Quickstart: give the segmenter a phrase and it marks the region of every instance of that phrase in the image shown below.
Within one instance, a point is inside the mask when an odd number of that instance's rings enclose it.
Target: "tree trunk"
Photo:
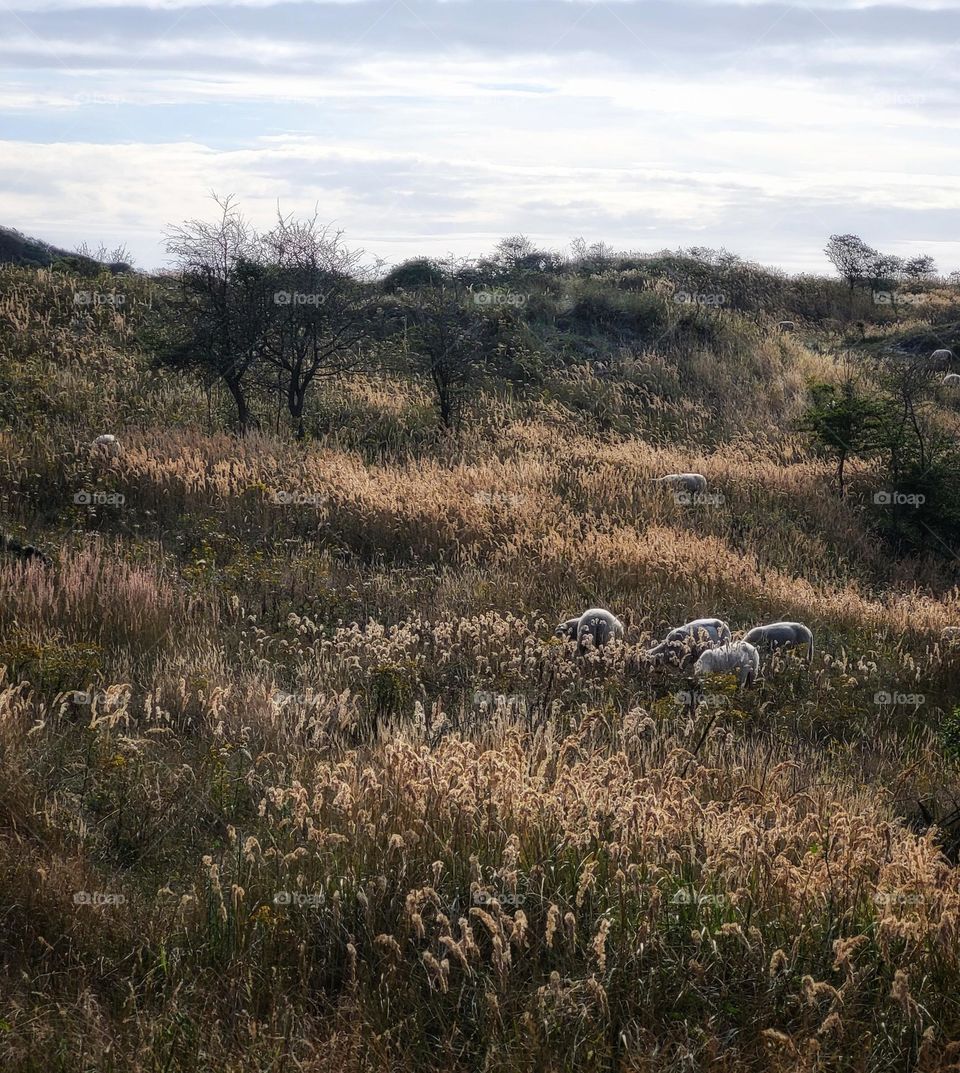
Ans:
[[[448,389],[441,389],[438,394],[441,426],[448,431],[453,428],[453,408],[451,394]]]
[[[288,407],[294,426],[296,439],[301,442],[306,438],[305,426],[303,416],[305,407],[306,391],[304,387],[291,384],[288,394]]]
[[[237,422],[240,433],[244,434],[257,426],[257,422],[249,408],[241,381],[235,378],[225,376],[224,381],[234,400],[237,411]]]

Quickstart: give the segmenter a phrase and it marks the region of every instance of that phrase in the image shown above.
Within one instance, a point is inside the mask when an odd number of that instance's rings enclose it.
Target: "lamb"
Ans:
[[[748,631],[743,637],[743,641],[759,648],[769,650],[805,645],[807,649],[807,662],[812,663],[814,645],[812,631],[802,623],[781,621],[755,627]]]
[[[956,387],[960,386],[960,374],[956,373],[946,373],[943,378],[943,384],[949,386]]]
[[[581,655],[590,648],[600,648],[612,640],[624,638],[624,628],[622,622],[607,610],[600,608],[591,608],[583,613],[579,618],[568,619],[556,627],[555,636],[572,640],[576,639],[578,643],[578,651]]]
[[[115,435],[111,434],[102,434],[95,438],[93,445],[94,449],[111,457],[117,457],[121,452],[121,446]]]
[[[724,674],[737,674],[739,686],[752,685],[758,676],[760,662],[758,650],[745,640],[738,640],[719,647],[712,648],[702,654],[695,664],[694,673],[698,678]]]
[[[662,642],[647,651],[647,657],[655,661],[665,660],[683,666],[709,648],[730,642],[732,636],[730,628],[725,622],[717,618],[702,618],[687,623],[670,631]]]
[[[707,481],[704,475],[697,473],[676,473],[653,479],[655,483],[662,483],[696,494],[705,492],[707,488]]]

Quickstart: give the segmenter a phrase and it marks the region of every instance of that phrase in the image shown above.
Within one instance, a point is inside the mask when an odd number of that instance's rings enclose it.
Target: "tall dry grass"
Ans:
[[[0,1063],[15,1071],[478,1070],[944,1070],[957,1065],[959,770],[951,720],[960,684],[960,651],[940,643],[941,627],[960,622],[960,594],[936,561],[891,563],[863,517],[875,475],[855,466],[846,502],[832,495],[829,470],[790,429],[808,381],[840,375],[829,344],[811,348],[730,316],[710,327],[712,351],[674,332],[668,344],[618,356],[613,383],[575,365],[551,370],[539,397],[483,399],[459,438],[438,435],[423,387],[361,377],[323,390],[310,417],[321,438],[303,447],[271,430],[239,440],[221,431],[222,410],[193,385],[152,374],[131,340],[138,306],[78,318],[62,281],[43,273],[0,298],[0,327],[16,328],[19,365],[0,392],[31,417],[0,432],[0,498],[5,526],[51,552],[52,568],[0,563]],[[811,667],[792,657],[771,661],[754,691],[714,681],[697,703],[690,680],[644,659],[646,644],[679,620],[719,613],[737,630],[781,616],[809,621],[818,639]],[[581,660],[551,635],[557,621],[600,602],[627,624],[625,643]],[[682,505],[650,479],[691,468],[705,473],[716,502]],[[90,440],[110,422],[124,449],[116,459],[90,452]],[[77,492],[122,495],[122,503],[77,504]],[[877,691],[922,698],[880,705]]]
[[[67,709],[42,711],[16,690],[0,696],[4,748],[20,741],[16,804],[4,785],[6,843],[21,846],[2,872],[10,958],[28,971],[9,987],[0,1052],[17,1068],[71,1068],[65,1052],[82,1045],[93,1067],[182,1069],[237,1068],[282,1061],[296,1068],[470,1069],[494,1060],[508,1068],[772,1068],[796,1053],[834,1064],[860,1048],[873,1066],[940,1055],[959,1026],[955,1006],[960,885],[932,840],[906,831],[881,793],[852,777],[839,780],[815,751],[742,740],[734,724],[689,724],[685,715],[661,723],[639,708],[615,720],[593,711],[567,729],[555,720],[531,732],[501,717],[469,737],[435,736],[426,713],[374,743],[329,752],[329,737],[305,739],[295,721],[238,710],[228,697],[213,698],[187,735],[173,733],[162,708],[150,702],[136,713],[115,696],[78,742]],[[50,773],[30,761],[59,755],[62,771]],[[43,995],[30,991],[30,976],[44,977]],[[91,798],[103,818],[90,826]]]

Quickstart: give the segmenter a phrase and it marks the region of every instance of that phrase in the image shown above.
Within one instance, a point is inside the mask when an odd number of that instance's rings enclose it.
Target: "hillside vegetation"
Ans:
[[[960,348],[960,291],[940,281],[915,284],[924,301],[882,303],[839,280],[784,277],[708,251],[630,259],[587,250],[576,263],[525,260],[514,252],[455,281],[492,308],[479,328],[499,363],[456,381],[449,423],[438,410],[437,377],[416,358],[440,322],[409,297],[434,284],[428,262],[357,283],[371,325],[360,362],[317,379],[297,413],[275,389],[267,346],[247,385],[251,427],[237,435],[234,396],[185,344],[179,278],[0,267],[0,520],[7,535],[43,549],[51,564],[6,557],[0,566],[0,1065],[15,1071],[226,1071],[946,1070],[960,1067],[960,649],[940,637],[960,620],[955,454],[960,398],[922,365],[933,348]],[[807,622],[817,638],[812,662],[775,656],[753,690],[715,679],[700,697],[683,674],[650,665],[643,651],[679,622],[715,614],[738,630],[781,618]],[[625,643],[577,658],[552,628],[590,606],[609,606],[626,623]],[[845,455],[843,498],[829,419],[860,399],[874,436]],[[651,479],[681,470],[704,473],[711,496],[684,503]],[[924,487],[930,513],[897,512],[875,496]],[[924,458],[889,430],[901,405]],[[103,432],[118,436],[118,452],[92,447]]]

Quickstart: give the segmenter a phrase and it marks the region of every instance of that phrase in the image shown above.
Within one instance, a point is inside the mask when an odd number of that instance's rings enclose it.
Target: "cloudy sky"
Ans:
[[[793,4],[770,0],[63,0],[0,0],[0,222],[61,245],[126,243],[142,268],[164,264],[163,231],[168,224],[211,213],[210,192],[235,193],[253,220],[266,225],[276,210],[318,213],[344,230],[349,242],[392,264],[412,254],[484,254],[503,234],[524,232],[546,247],[563,248],[575,235],[634,250],[716,245],[792,271],[829,269],[820,252],[830,232],[853,231],[892,253],[930,252],[944,271],[960,268],[960,0],[814,0]]]

